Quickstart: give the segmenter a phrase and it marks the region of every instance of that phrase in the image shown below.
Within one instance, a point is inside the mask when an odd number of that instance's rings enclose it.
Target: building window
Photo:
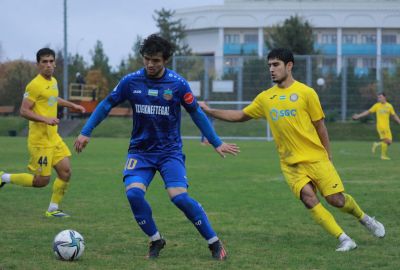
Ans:
[[[384,58],[383,60],[382,58],[382,68],[394,68],[396,66],[396,62],[395,59],[388,59]]]
[[[364,44],[376,44],[376,35],[374,34],[362,34],[361,37],[361,43]]]
[[[244,43],[257,43],[258,41],[258,35],[256,34],[244,34]]]
[[[230,44],[228,43],[232,43],[231,44],[233,43],[236,44],[240,43],[240,38],[239,34],[225,34],[224,37],[224,43]]]
[[[321,44],[336,44],[337,42],[337,38],[336,34],[322,34],[321,37]]]
[[[374,58],[363,58],[362,61],[362,67],[365,68],[376,68],[376,59]]]
[[[385,34],[383,35],[382,36],[382,43],[385,44],[395,44],[397,43],[397,39],[396,35],[392,34]]]
[[[344,34],[343,37],[343,44],[356,44],[357,42],[357,35],[353,34]]]

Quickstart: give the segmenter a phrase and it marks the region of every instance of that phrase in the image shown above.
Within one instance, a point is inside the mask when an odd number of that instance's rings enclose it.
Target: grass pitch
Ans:
[[[384,239],[377,239],[371,236],[353,217],[327,206],[348,235],[354,238],[359,246],[357,250],[345,254],[334,252],[337,241],[323,231],[312,219],[308,212],[289,190],[280,172],[277,154],[273,143],[264,142],[238,141],[242,151],[239,156],[222,159],[209,147],[201,146],[198,141],[184,141],[188,176],[190,180],[190,194],[203,205],[216,231],[225,244],[229,257],[225,262],[212,261],[206,244],[194,227],[169,200],[159,176],[154,179],[146,196],[153,209],[153,213],[159,229],[168,242],[157,261],[149,261],[144,258],[147,251],[147,239],[134,221],[124,191],[121,176],[129,138],[94,138],[83,153],[72,157],[73,176],[70,187],[62,204],[62,209],[71,214],[72,218],[63,220],[47,219],[43,216],[49,202],[52,184],[42,189],[25,188],[9,185],[0,190],[0,269],[189,269],[400,269],[399,251],[400,237],[400,195],[400,144],[396,143],[388,149],[392,161],[381,161],[378,156],[370,154],[370,142],[332,142],[334,161],[347,190],[367,213],[376,217],[385,224],[387,235]],[[57,261],[52,253],[52,240],[59,231],[70,228],[76,230],[84,236],[87,248],[80,260],[75,262]],[[0,137],[0,169],[9,172],[26,172],[27,154],[25,137]],[[69,137],[66,141],[71,148],[73,139]]]

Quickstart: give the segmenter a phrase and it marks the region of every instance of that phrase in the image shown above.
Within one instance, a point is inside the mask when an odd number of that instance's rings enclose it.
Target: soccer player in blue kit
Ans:
[[[161,236],[153,219],[151,207],[145,199],[145,193],[156,172],[159,171],[171,200],[185,215],[191,221],[202,236],[207,241],[213,258],[220,260],[226,259],[226,252],[221,242],[212,227],[202,206],[187,193],[188,184],[185,165],[185,156],[182,151],[182,143],[180,131],[181,111],[181,104],[190,115],[193,121],[214,147],[217,153],[224,157],[226,152],[235,156],[239,151],[237,145],[222,142],[217,135],[197,103],[186,80],[172,70],[166,68],[165,65],[173,54],[173,47],[168,41],[157,35],[153,34],[146,38],[141,47],[140,52],[143,58],[144,68],[125,76],[114,89],[97,107],[83,128],[74,145],[79,154],[87,144],[93,130],[108,114],[113,107],[127,100],[131,104],[133,111],[133,128],[125,168],[123,172],[123,179],[126,189],[126,194],[136,221],[142,230],[150,239],[148,258],[157,258],[167,242]]]

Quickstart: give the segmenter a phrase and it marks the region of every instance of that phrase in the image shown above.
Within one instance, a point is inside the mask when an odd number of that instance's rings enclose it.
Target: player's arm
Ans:
[[[396,113],[395,113],[391,115],[394,120],[399,124],[400,124],[400,119]]]
[[[324,118],[321,119],[316,121],[314,121],[312,122],[316,130],[322,144],[326,150],[328,154],[329,159],[332,160],[332,157],[330,147],[329,137],[327,129],[324,122]]]
[[[63,106],[61,107],[66,107],[80,111],[81,113],[85,113],[86,111],[86,109],[82,106],[66,100],[59,97],[58,98],[58,105]]]
[[[239,110],[225,110],[213,109],[203,102],[198,102],[199,105],[204,112],[211,116],[220,120],[226,121],[229,122],[242,122],[250,120],[252,118],[245,114],[243,111]]]
[[[92,132],[96,126],[100,124],[108,115],[112,108],[115,105],[110,96],[109,96],[101,102],[99,104],[89,118],[82,129],[80,134],[75,141],[74,146],[76,152],[80,153],[86,146],[89,142],[90,137]]]
[[[35,103],[31,100],[27,98],[24,98],[21,105],[20,110],[20,115],[26,119],[32,121],[45,123],[49,125],[56,125],[59,123],[59,119],[50,117],[46,117],[35,113],[33,110]]]
[[[368,110],[365,111],[359,114],[354,114],[352,117],[353,120],[358,120],[358,119],[366,116],[370,114],[370,111]]]
[[[193,121],[203,134],[214,147],[217,153],[218,153],[223,157],[225,157],[225,152],[230,154],[235,155],[239,152],[239,147],[235,144],[230,144],[222,142],[216,133],[209,121],[207,117],[201,109],[197,106],[196,110],[190,111],[189,113]]]

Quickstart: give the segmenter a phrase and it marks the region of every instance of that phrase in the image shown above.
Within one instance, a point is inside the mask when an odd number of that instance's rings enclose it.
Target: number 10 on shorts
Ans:
[[[125,168],[125,170],[130,170],[134,169],[137,163],[137,160],[132,158],[129,158],[126,163]]]

